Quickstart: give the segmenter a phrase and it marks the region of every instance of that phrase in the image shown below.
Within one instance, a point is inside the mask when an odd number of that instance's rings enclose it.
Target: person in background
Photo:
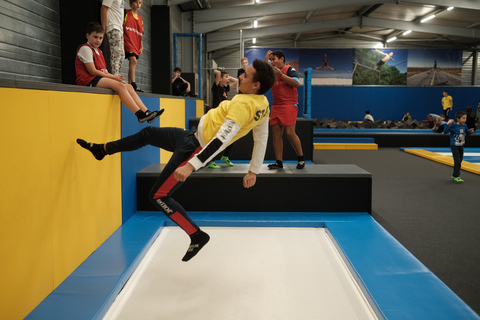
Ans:
[[[135,91],[144,92],[137,87],[135,80],[135,73],[137,62],[143,51],[143,46],[142,41],[144,30],[142,17],[137,13],[142,6],[143,0],[131,0],[129,1],[131,9],[126,11],[123,25],[124,43],[125,59],[129,59],[128,82],[131,84]]]
[[[92,22],[87,25],[87,34],[86,32],[87,43],[83,44],[78,47],[75,61],[76,77],[76,81],[77,85],[88,86],[111,89],[117,92],[123,104],[133,112],[137,117],[140,123],[147,121],[151,123],[163,113],[164,109],[152,112],[148,110],[131,85],[123,82],[124,78],[122,75],[115,75],[108,73],[102,51],[99,48],[103,40],[104,31],[101,25],[95,22]]]
[[[444,127],[447,123],[447,121],[445,121],[445,115],[440,115],[439,118],[435,118],[434,121],[434,127],[431,129],[438,133],[443,133],[444,131]]]
[[[227,100],[227,94],[230,90],[230,86],[238,83],[238,79],[229,76],[229,72],[223,69],[214,71],[215,79],[211,88],[213,99],[212,105],[212,109],[217,108],[221,102]],[[233,144],[231,144],[224,150],[220,159],[223,162],[231,166],[235,165],[229,160],[229,154],[232,148]],[[212,160],[208,165],[209,168],[216,169],[222,168]]]
[[[114,75],[121,75],[121,69],[124,56],[123,22],[124,14],[124,7],[123,0],[103,0],[101,8],[101,23],[110,48],[110,53],[111,73]]]
[[[237,74],[237,78],[239,81],[237,87],[237,93],[241,93],[243,92],[239,91],[240,81],[240,75],[242,75],[245,71],[248,66],[249,63],[248,58],[244,57],[241,60],[241,64],[242,68],[238,69]]]
[[[270,61],[273,66],[276,76],[276,80],[272,90],[273,101],[270,122],[274,150],[276,162],[268,165],[269,169],[283,169],[283,133],[286,132],[287,138],[296,152],[298,160],[296,169],[303,169],[305,165],[305,161],[301,142],[295,131],[298,109],[298,94],[297,87],[300,85],[299,74],[295,68],[285,63],[285,54],[280,50],[272,51],[268,49],[264,62]]]
[[[365,112],[365,116],[363,120],[364,122],[367,121],[372,121],[373,123],[374,119],[372,115],[371,115],[369,110],[366,110]]]
[[[472,107],[471,106],[467,106],[466,109],[466,116],[467,116],[466,120],[466,124],[469,129],[473,129],[473,131],[476,131],[476,117]]]
[[[466,113],[462,111],[458,111],[455,115],[457,121],[455,124],[453,119],[450,119],[445,126],[444,132],[445,134],[450,133],[450,148],[452,152],[454,163],[452,179],[457,182],[461,182],[465,181],[460,178],[460,174],[461,164],[463,160],[465,139],[466,135],[473,133],[473,129],[469,129],[465,123],[467,119]]]
[[[403,122],[411,121],[412,119],[409,112],[407,112],[402,119]]]
[[[191,90],[190,83],[182,78],[181,75],[182,71],[180,67],[176,67],[173,74],[172,79],[172,95],[177,96],[186,96]]]
[[[453,108],[453,99],[452,97],[448,95],[447,91],[443,91],[443,96],[441,103],[442,101],[442,106],[443,108],[446,121],[450,120],[449,119],[449,115],[448,114]]]
[[[480,122],[480,99],[477,106],[476,118],[477,117],[479,124]]]

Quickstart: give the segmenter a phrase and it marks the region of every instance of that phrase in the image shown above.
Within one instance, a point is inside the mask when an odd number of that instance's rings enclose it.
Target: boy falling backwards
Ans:
[[[230,101],[224,100],[216,109],[212,109],[200,119],[197,131],[190,131],[179,128],[148,127],[133,135],[114,141],[103,144],[89,143],[81,139],[77,139],[77,143],[92,153],[97,160],[102,160],[105,156],[120,152],[133,151],[148,145],[155,146],[174,153],[160,174],[150,192],[149,199],[156,208],[161,211],[185,231],[189,235],[191,243],[182,261],[187,261],[194,257],[210,239],[209,235],[201,230],[190,218],[183,207],[172,198],[173,193],[191,174],[208,164],[219,153],[226,147],[252,131],[254,139],[254,147],[248,172],[243,179],[243,186],[248,189],[256,184],[256,177],[263,163],[268,136],[269,103],[264,95],[273,85],[275,81],[275,73],[269,64],[259,60],[255,60],[252,65],[248,67],[242,77],[240,89],[244,94],[237,95]]]

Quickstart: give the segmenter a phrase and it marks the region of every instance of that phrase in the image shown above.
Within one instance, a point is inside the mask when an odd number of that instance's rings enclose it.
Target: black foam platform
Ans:
[[[297,118],[296,128],[296,132],[301,142],[305,160],[313,160],[313,119]],[[251,160],[251,156],[253,148],[253,134],[250,132],[244,137],[235,142],[230,152],[229,157],[232,160]],[[283,140],[283,160],[297,160],[297,155],[284,133]],[[273,148],[271,129],[269,129],[269,134],[266,153],[264,160],[276,160]],[[189,118],[189,128],[197,127],[200,118]]]
[[[173,198],[179,202],[187,211],[220,211],[251,212],[366,212],[371,213],[372,203],[372,181],[371,174],[355,165],[307,165],[301,170],[296,169],[296,165],[286,165],[283,170],[269,170],[265,163],[257,177],[256,185],[248,189],[243,188],[243,178],[248,170],[248,164],[237,164],[233,167],[224,166],[220,169],[204,168],[192,174],[177,191],[173,194]],[[156,209],[148,199],[148,195],[163,166],[159,164],[152,164],[137,173],[137,211],[155,211]]]

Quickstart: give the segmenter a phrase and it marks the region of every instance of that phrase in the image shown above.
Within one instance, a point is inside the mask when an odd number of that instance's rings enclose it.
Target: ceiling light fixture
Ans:
[[[397,40],[397,37],[393,37],[391,38],[386,41],[387,43]]]
[[[257,43],[256,42],[256,38],[253,38],[252,41],[253,44]]]
[[[402,35],[404,36],[409,34],[413,31],[412,30],[409,30],[405,31]]]
[[[257,28],[258,24],[258,21],[256,20],[254,20],[254,28]]]
[[[454,7],[449,7],[448,6],[447,11],[450,11],[454,9]]]
[[[432,19],[435,18],[435,15],[432,15],[428,17],[421,20],[421,23],[423,23]]]
[[[256,4],[260,3],[260,0],[255,0],[255,3],[258,3]]]

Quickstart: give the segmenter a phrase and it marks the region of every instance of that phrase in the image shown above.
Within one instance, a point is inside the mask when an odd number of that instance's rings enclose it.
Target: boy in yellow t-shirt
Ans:
[[[157,209],[161,211],[177,224],[190,236],[191,244],[182,260],[187,261],[197,254],[202,247],[209,241],[209,235],[202,231],[190,218],[183,207],[172,198],[173,193],[190,175],[194,171],[198,170],[206,165],[227,146],[252,131],[254,138],[254,147],[248,173],[243,177],[243,186],[248,189],[256,184],[256,178],[264,159],[268,135],[269,102],[264,95],[273,85],[275,81],[275,75],[271,66],[267,62],[256,60],[248,67],[242,77],[240,89],[244,94],[235,96],[231,101],[223,101],[216,109],[212,109],[200,119],[197,131],[189,131],[179,128],[170,128],[148,127],[134,135],[115,141],[103,144],[93,144],[77,138],[77,143],[91,152],[97,160],[102,160],[105,156],[120,152],[137,150],[149,144],[174,153],[160,174],[150,192],[149,199]]]

